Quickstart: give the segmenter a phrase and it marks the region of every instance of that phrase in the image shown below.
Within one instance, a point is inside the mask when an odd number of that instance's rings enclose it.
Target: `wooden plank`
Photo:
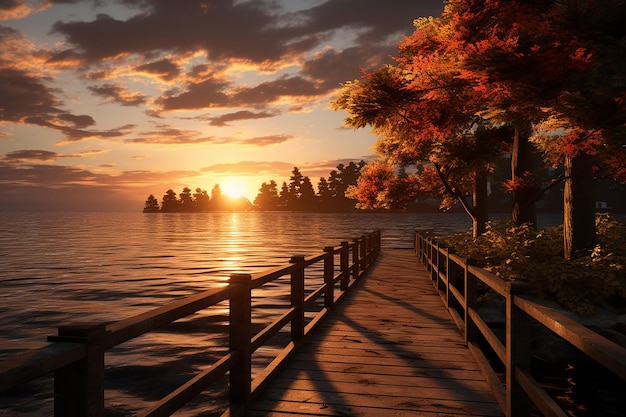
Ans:
[[[302,415],[313,413],[317,415],[348,416],[394,416],[409,415],[415,416],[430,415],[437,416],[478,415],[495,417],[502,415],[499,407],[494,404],[473,403],[464,401],[436,400],[417,398],[397,398],[393,397],[337,393],[303,392],[292,400],[286,400],[282,398],[274,400],[270,398],[259,401],[256,410],[285,411]]]
[[[449,383],[444,387],[419,387],[419,391],[413,385],[393,385],[377,384],[372,378],[369,383],[365,384],[361,381],[351,382],[344,382],[325,380],[293,379],[276,378],[275,383],[271,386],[276,392],[285,393],[291,391],[311,391],[323,393],[330,393],[339,392],[347,394],[377,395],[395,397],[412,397],[417,396],[421,398],[438,399],[445,398],[457,401],[463,401],[496,403],[486,385],[483,390],[476,390],[473,385],[467,389],[470,384],[468,381]],[[292,394],[284,394],[288,396]]]
[[[278,382],[281,378],[295,380],[327,380],[341,382],[351,382],[370,385],[376,384],[383,385],[392,385],[422,387],[451,387],[449,378],[434,378],[429,376],[401,375],[391,375],[354,373],[334,371],[308,370],[300,370],[288,368],[284,370],[276,379]],[[461,381],[470,381],[477,389],[482,388],[482,384],[484,380],[481,374],[472,370],[471,372],[455,373],[455,379]]]
[[[463,338],[440,299],[426,271],[418,264],[417,257],[410,250],[388,250],[380,254],[378,262],[334,310],[331,314],[305,342],[286,366],[268,385],[253,404],[247,416],[331,416],[344,415],[370,417],[407,416],[497,416],[503,415],[473,357],[465,346]]]

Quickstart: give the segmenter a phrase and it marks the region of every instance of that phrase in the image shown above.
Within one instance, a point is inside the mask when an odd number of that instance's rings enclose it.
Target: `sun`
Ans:
[[[227,182],[221,186],[222,192],[226,195],[232,198],[239,198],[243,196],[245,191],[243,187],[239,184],[234,182]]]

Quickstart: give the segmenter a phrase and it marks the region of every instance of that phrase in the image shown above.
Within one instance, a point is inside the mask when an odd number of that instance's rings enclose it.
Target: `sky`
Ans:
[[[342,126],[346,114],[329,108],[342,83],[359,78],[362,70],[375,68],[389,62],[403,36],[412,34],[414,18],[441,14],[443,0],[0,0],[0,211],[80,210],[141,210],[149,193],[160,199],[169,188],[178,193],[185,187],[210,191],[217,183],[225,193],[241,194],[253,201],[263,181],[288,182],[294,165],[315,184],[341,163],[372,159],[375,137],[366,129],[355,131]]]

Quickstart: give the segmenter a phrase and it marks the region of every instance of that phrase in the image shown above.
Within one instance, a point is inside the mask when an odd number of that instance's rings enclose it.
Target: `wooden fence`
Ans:
[[[564,417],[568,416],[545,391],[531,374],[530,368],[532,355],[531,342],[532,335],[531,328],[533,324],[543,326],[578,349],[596,362],[626,381],[626,349],[594,332],[564,314],[529,297],[527,285],[517,281],[507,282],[485,270],[471,265],[468,259],[452,254],[449,248],[440,247],[434,240],[416,232],[415,249],[420,260],[431,274],[433,283],[457,325],[465,337],[466,344],[473,354],[486,377],[499,404],[507,417],[529,416],[532,404],[545,416]],[[505,306],[506,334],[504,344],[477,312],[477,289],[479,281],[504,298]],[[479,334],[488,343],[506,369],[505,384],[501,382],[484,353],[479,346]]]
[[[229,376],[229,409],[224,412],[224,417],[242,414],[260,389],[314,328],[372,264],[380,251],[381,237],[379,230],[337,246],[324,248],[324,252],[310,256],[293,256],[288,264],[256,274],[232,274],[227,287],[211,290],[179,300],[139,315],[110,324],[94,323],[74,323],[59,327],[57,336],[50,337],[47,345],[0,365],[0,392],[49,374],[54,373],[54,416],[102,416],[104,411],[104,361],[106,351],[124,342],[161,328],[180,319],[224,301],[229,300],[229,351],[209,367],[172,392],[140,416],[169,416],[228,372]],[[284,313],[253,336],[251,322],[252,312],[251,291],[284,276],[290,276],[290,304]],[[252,354],[286,325],[290,325],[290,340],[284,349],[252,380]],[[323,285],[305,292],[305,273],[308,267],[323,262]],[[316,303],[324,303],[313,316],[305,318],[305,311]]]

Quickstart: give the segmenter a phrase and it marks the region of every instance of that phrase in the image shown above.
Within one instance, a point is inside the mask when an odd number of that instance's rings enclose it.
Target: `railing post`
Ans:
[[[453,278],[451,273],[450,275],[450,268],[451,264],[449,255],[450,253],[450,249],[446,247],[445,250],[445,273],[447,284],[446,282],[445,304],[446,308],[450,309],[450,304],[451,294],[450,287],[452,283]]]
[[[353,247],[352,256],[352,277],[356,280],[359,276],[359,238],[354,238],[352,241],[352,249]]]
[[[439,260],[439,244],[436,242],[434,242],[433,247],[433,268],[431,272],[431,278],[434,282],[434,285],[437,290],[438,293],[439,291],[439,275],[438,277],[440,265]]]
[[[470,309],[476,311],[477,309],[477,279],[474,275],[469,273],[470,260],[465,257],[463,266],[464,272],[464,289],[465,299],[464,303],[465,341],[466,347],[470,342],[477,344],[478,334],[478,330],[469,314]]]
[[[359,260],[360,267],[360,271],[364,271],[365,270],[367,265],[367,261],[366,257],[368,245],[367,244],[367,238],[364,234],[359,240],[360,244],[359,248],[360,256],[359,255],[360,261]]]
[[[432,281],[433,261],[433,242],[432,238],[429,238],[428,241],[427,253],[428,263],[427,262],[428,267],[427,269],[428,271],[431,275],[431,279]]]
[[[334,246],[329,246],[324,248],[324,251],[326,255],[324,259],[324,282],[326,286],[324,301],[325,308],[332,309],[334,305],[334,285],[335,287],[334,278]]]
[[[63,342],[84,343],[86,347],[86,357],[79,361],[68,365],[54,372],[54,416],[84,416],[91,417],[102,416],[104,412],[104,338],[106,331],[104,323],[72,323],[66,326],[58,327],[58,336],[53,336],[48,339],[55,342]]]
[[[349,265],[349,251],[350,247],[348,241],[341,241],[340,263],[341,275],[340,287],[341,291],[346,291],[348,288],[350,270]]]
[[[230,318],[229,329],[230,351],[239,353],[239,358],[235,360],[230,370],[230,388],[229,395],[231,410],[234,410],[233,406],[247,408],[250,402],[251,386],[251,357],[252,353],[251,342],[251,274],[231,274],[229,282],[230,290]]]
[[[291,304],[294,310],[293,317],[291,321],[291,337],[292,341],[299,341],[303,338],[304,334],[304,263],[305,256],[292,256],[289,262],[297,266],[291,274]]]
[[[372,235],[371,238],[371,258],[370,265],[374,263],[379,253],[380,247],[380,230],[375,230]]]
[[[508,283],[508,288],[506,300],[506,366],[507,370],[506,375],[506,413],[507,417],[524,417],[530,415],[530,400],[518,382],[516,376],[516,367],[528,372],[530,372],[532,350],[531,349],[531,325],[530,318],[521,310],[515,306],[514,299],[517,294],[522,293],[527,286],[519,282],[513,281]]]

